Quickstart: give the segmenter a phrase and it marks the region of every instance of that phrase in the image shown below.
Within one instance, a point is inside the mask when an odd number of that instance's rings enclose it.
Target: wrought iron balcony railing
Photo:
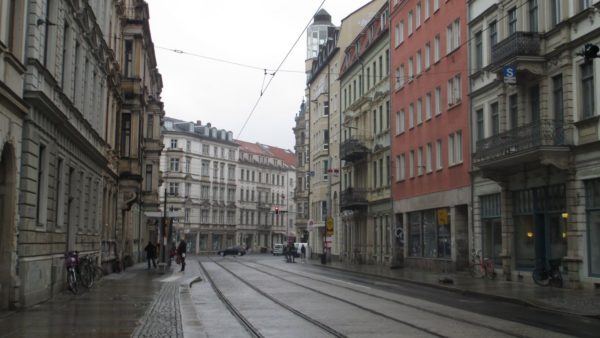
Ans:
[[[340,150],[340,159],[348,161],[353,161],[361,159],[369,153],[369,150],[364,140],[357,137],[351,137],[341,143]]]
[[[499,134],[476,142],[476,151],[473,157],[473,163],[477,165],[484,162],[493,161],[533,150],[540,147],[555,146],[565,146],[564,127],[564,122],[555,120],[540,120],[507,131]]]
[[[342,209],[352,209],[352,208],[365,206],[368,204],[367,195],[367,189],[361,188],[356,188],[353,187],[345,189],[341,194],[340,204]]]
[[[540,52],[540,37],[538,33],[532,32],[515,32],[492,47],[491,58],[491,65],[495,68],[503,66],[508,61],[513,58],[521,56],[539,56]]]

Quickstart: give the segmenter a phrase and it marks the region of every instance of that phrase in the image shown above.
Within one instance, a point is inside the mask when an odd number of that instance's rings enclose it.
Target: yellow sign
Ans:
[[[327,236],[331,236],[333,235],[334,227],[334,222],[332,217],[328,217],[326,223],[326,234]]]
[[[448,219],[448,209],[446,208],[442,208],[437,210],[437,214],[438,222],[439,225],[445,225],[449,224]]]

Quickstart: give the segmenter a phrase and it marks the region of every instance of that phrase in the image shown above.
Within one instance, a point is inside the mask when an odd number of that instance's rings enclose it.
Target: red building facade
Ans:
[[[433,270],[450,269],[460,269],[468,264],[469,249],[470,189],[470,168],[468,84],[468,59],[466,2],[462,0],[391,0],[390,4],[391,60],[391,104],[392,134],[391,138],[392,174],[392,194],[396,225],[396,233],[401,239],[404,262],[407,266],[415,266]]]

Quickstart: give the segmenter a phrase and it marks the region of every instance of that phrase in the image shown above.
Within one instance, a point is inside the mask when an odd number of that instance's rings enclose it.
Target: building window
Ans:
[[[556,25],[561,22],[561,1],[563,0],[551,0],[551,4],[552,24]]]
[[[447,258],[451,257],[450,217],[448,208],[441,208],[422,211],[412,212],[408,214],[409,228],[408,226],[409,237],[409,256],[416,257],[441,258]]]
[[[129,157],[131,154],[131,115],[127,113],[122,113],[122,122],[121,129],[122,127],[121,144],[121,153],[123,157]]]
[[[400,110],[402,111],[396,113],[396,134],[398,135],[404,132],[405,130],[405,114],[404,110]]]
[[[441,35],[437,34],[434,39],[434,63],[437,63],[440,59],[440,36]]]
[[[413,80],[414,73],[413,72],[413,59],[411,56],[408,61],[408,80],[409,82]]]
[[[408,15],[408,20],[407,18],[408,24],[408,34],[409,36],[412,35],[413,31],[413,13],[411,10]]]
[[[501,211],[500,194],[492,194],[494,195],[480,196],[480,207],[482,234],[483,242],[482,244],[484,257],[490,258],[496,264],[501,264],[502,237],[501,226]]]
[[[427,144],[426,153],[426,171],[427,173],[431,173],[432,171],[432,144],[430,143]]]
[[[201,175],[205,177],[209,177],[209,161],[205,160],[202,160],[201,165]]]
[[[461,80],[460,75],[456,75],[456,76],[448,80],[448,90],[447,95],[448,107],[452,106],[461,102]]]
[[[477,140],[482,140],[485,138],[484,123],[484,109],[480,109],[476,111],[476,127],[477,135],[476,133]]]
[[[430,68],[431,64],[431,57],[430,44],[428,41],[425,46],[425,68],[428,69]]]
[[[418,98],[417,103],[417,109],[416,114],[417,120],[417,124],[421,124],[422,122],[422,99],[420,98]]]
[[[432,115],[431,108],[431,93],[427,93],[426,95],[425,104],[425,108],[426,120],[427,120],[431,119]]]
[[[47,172],[48,168],[47,167],[48,160],[47,159],[47,153],[45,145],[40,145],[38,155],[38,163],[37,192],[36,225],[40,226],[44,226],[46,224],[47,206]]]
[[[415,26],[416,28],[420,27],[421,23],[421,3],[417,3],[416,7],[415,16]]]
[[[517,11],[515,6],[508,11],[508,34],[509,36],[517,32]]]
[[[439,138],[436,142],[436,170],[441,170],[443,167],[443,161],[442,144],[442,140],[440,139]]]
[[[517,128],[518,124],[518,98],[517,94],[513,94],[509,96],[509,105],[510,123],[511,129],[513,129]]]
[[[488,27],[490,43],[490,48],[492,48],[496,45],[498,41],[497,28],[497,22],[495,21],[491,21]]]
[[[409,129],[412,129],[414,126],[414,105],[412,102],[409,106]]]
[[[177,158],[171,158],[169,164],[170,162],[169,169],[170,171],[175,172],[179,172],[179,159]]]
[[[448,142],[448,153],[449,159],[448,157],[449,166],[461,163],[463,159],[462,156],[462,135],[461,131],[457,131],[457,132],[449,135]]]
[[[478,31],[480,32],[475,33],[475,57],[476,69],[479,70],[483,67],[483,50],[482,31]]]
[[[433,0],[433,9],[435,13],[440,7],[439,0]]]
[[[589,263],[589,267],[590,275],[595,276],[600,276],[600,179],[594,179],[592,180],[585,181],[586,207],[586,212],[588,231]]]
[[[494,136],[499,134],[499,107],[497,102],[490,104],[491,115],[491,119],[492,135]]]
[[[435,90],[435,115],[437,115],[441,114],[441,87],[437,87]]]
[[[152,138],[154,137],[154,116],[153,114],[149,114],[147,120],[147,125],[146,132],[147,138],[151,139]]]
[[[425,0],[424,3],[424,12],[425,20],[427,20],[430,16],[430,4],[429,6],[430,0]]]
[[[131,40],[126,40],[125,43],[125,59],[124,72],[124,77],[129,78],[133,77],[133,41]]]
[[[202,147],[202,155],[204,155],[208,156],[209,154],[210,146],[206,144],[203,144]]]
[[[595,105],[594,90],[594,77],[593,70],[594,70],[592,61],[588,61],[581,65],[581,72],[582,94],[582,114],[584,119],[594,116]]]
[[[405,179],[405,173],[406,175],[405,168],[405,156],[406,155],[402,154],[396,158],[396,175],[397,181],[400,181]]]
[[[201,199],[209,200],[210,187],[207,185],[202,185],[201,188]],[[242,194],[242,196],[241,200],[243,200],[243,189],[241,190]]]
[[[562,74],[552,77],[553,89],[553,100],[554,112],[555,122],[562,124],[564,117],[563,91],[562,80]]]
[[[423,159],[423,149],[422,147],[418,147],[417,152],[417,175],[419,176],[423,175],[424,170]]]
[[[146,165],[145,179],[145,190],[148,191],[152,191],[152,174],[153,168],[152,170],[152,165]]]
[[[412,149],[409,154],[409,177],[412,178],[413,178],[415,173],[414,172],[415,165],[414,160],[414,152]]]
[[[176,139],[171,139],[170,146],[171,149],[173,149],[177,148],[178,140]]]
[[[421,50],[418,50],[416,54],[416,75],[420,75],[422,71],[422,57]]]
[[[592,0],[579,0],[579,6],[581,11],[582,11],[590,7],[592,2]]]
[[[529,91],[530,106],[531,114],[531,122],[539,122],[540,120],[540,98],[539,87],[540,86],[536,85],[532,87],[531,87]]]
[[[169,195],[178,196],[179,194],[179,183],[173,182],[169,182]]]
[[[460,23],[459,19],[456,19],[453,23],[448,26],[447,27],[447,43],[446,48],[447,54],[448,54],[456,49],[460,47],[461,42],[460,31]]]
[[[530,31],[533,32],[537,32],[538,30],[538,1],[536,0],[529,0],[529,21]]]

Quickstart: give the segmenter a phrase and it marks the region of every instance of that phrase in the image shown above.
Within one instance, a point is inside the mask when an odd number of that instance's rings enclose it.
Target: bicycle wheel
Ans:
[[[470,265],[469,270],[472,277],[477,278],[483,278],[484,276],[485,275],[483,270],[482,269],[482,265],[478,263],[473,263],[473,261]]]
[[[537,285],[544,286],[548,286],[550,282],[551,279],[546,270],[542,268],[535,268],[532,273],[532,277],[534,281]]]
[[[78,293],[77,286],[77,280],[76,275],[74,269],[69,269],[67,273],[67,282],[69,290],[74,294],[76,294]]]
[[[87,288],[91,288],[93,286],[94,282],[92,266],[86,261],[82,261],[79,268],[80,275],[82,284]]]

